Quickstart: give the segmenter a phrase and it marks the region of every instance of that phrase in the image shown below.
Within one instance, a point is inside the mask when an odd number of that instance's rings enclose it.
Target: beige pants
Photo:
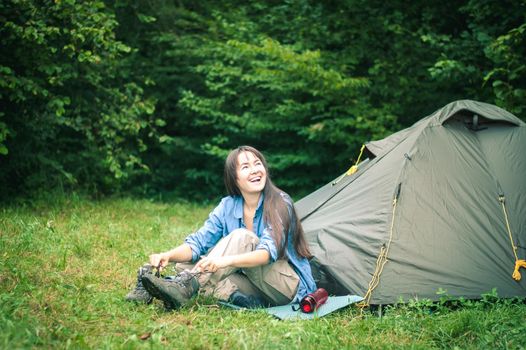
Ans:
[[[199,276],[198,280],[201,286],[200,293],[213,296],[220,300],[227,301],[233,292],[238,291],[246,295],[252,295],[260,297],[273,305],[283,305],[288,303],[295,297],[299,282],[299,277],[286,260],[278,260],[273,263],[252,268],[244,268],[228,267],[220,269],[214,273],[204,273]],[[219,241],[209,252],[206,256],[213,257],[219,257],[240,254],[253,251],[259,242],[258,237],[252,232],[245,229],[237,229]],[[191,270],[195,264],[189,263],[180,263],[176,265],[176,271]]]

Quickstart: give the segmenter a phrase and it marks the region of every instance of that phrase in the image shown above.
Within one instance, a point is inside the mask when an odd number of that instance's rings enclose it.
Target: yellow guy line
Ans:
[[[376,262],[376,267],[372,279],[369,284],[368,289],[364,297],[364,301],[362,301],[359,305],[362,309],[368,306],[373,292],[378,285],[380,281],[380,276],[387,261],[387,258],[393,236],[393,231],[395,214],[397,205],[398,197],[398,192],[393,200],[392,208],[392,218],[390,228],[389,239],[387,245],[388,246],[382,245],[379,255]],[[396,191],[399,192],[399,187]]]
[[[357,172],[358,168],[358,163],[359,163],[362,156],[363,152],[365,148],[365,144],[364,143],[361,147],[359,155],[354,165],[351,166],[345,173],[332,183],[333,186],[339,183],[345,176],[349,176],[352,175]]]
[[[505,219],[506,226],[515,259],[515,266],[514,271],[512,275],[512,278],[517,281],[521,281],[521,275],[519,271],[520,267],[526,268],[526,261],[518,258],[517,252],[517,248],[514,243],[510,225],[509,222],[507,211],[505,204],[505,196],[501,194],[499,197],[499,201],[502,207]]]

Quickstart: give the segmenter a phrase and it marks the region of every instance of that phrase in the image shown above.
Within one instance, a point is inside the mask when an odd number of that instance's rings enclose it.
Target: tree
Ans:
[[[429,70],[435,81],[447,81],[451,84],[477,98],[496,104],[526,120],[526,45],[526,4],[522,1],[498,1],[494,0],[476,1],[472,0],[463,3],[459,8],[457,15],[465,18],[465,24],[455,32],[449,33],[430,32],[424,39],[433,47],[439,49],[441,53]]]
[[[274,1],[135,1],[123,0],[83,2],[72,0],[43,3],[35,0],[13,0],[1,2],[0,102],[6,107],[0,112],[0,179],[14,188],[44,188],[62,183],[110,192],[125,189],[148,195],[169,192],[192,198],[210,198],[223,192],[220,175],[226,151],[240,144],[253,144],[267,154],[278,185],[296,195],[310,191],[340,174],[355,161],[361,144],[406,127],[453,100],[468,98],[497,104],[526,120],[525,5],[522,1],[466,0],[417,2],[365,0],[322,1],[302,0]]]
[[[152,99],[144,99],[141,84],[131,78],[120,62],[131,49],[115,38],[114,29],[118,22],[102,1],[78,2],[73,0],[50,2],[11,0],[0,3],[0,42],[3,52],[0,58],[0,101],[3,107],[0,117],[0,179],[14,191],[77,183],[100,189],[117,184],[116,180],[144,167],[140,154],[145,148],[145,139],[155,135],[152,117],[154,106]]]

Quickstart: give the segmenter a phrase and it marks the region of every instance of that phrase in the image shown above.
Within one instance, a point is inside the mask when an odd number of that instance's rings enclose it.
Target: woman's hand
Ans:
[[[158,254],[153,254],[149,256],[149,261],[151,265],[161,270],[168,265],[169,261],[170,261],[168,256],[164,253],[156,253]]]
[[[194,270],[201,272],[208,272],[213,273],[217,271],[218,269],[230,266],[233,262],[233,256],[224,256],[222,257],[206,257],[202,259],[195,265]]]

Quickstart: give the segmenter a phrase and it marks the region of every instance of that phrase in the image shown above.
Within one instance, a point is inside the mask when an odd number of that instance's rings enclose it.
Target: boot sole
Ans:
[[[125,296],[125,300],[129,302],[133,302],[137,304],[145,304],[147,305],[152,303],[153,299],[153,297],[149,297],[148,299],[139,299],[132,297]]]
[[[161,280],[161,279],[152,275],[146,275],[142,277],[142,281],[143,285],[148,292],[154,297],[159,299],[164,302],[167,309],[176,309],[180,307],[184,303],[182,303],[176,299],[169,293],[160,286],[156,284],[155,280]]]

